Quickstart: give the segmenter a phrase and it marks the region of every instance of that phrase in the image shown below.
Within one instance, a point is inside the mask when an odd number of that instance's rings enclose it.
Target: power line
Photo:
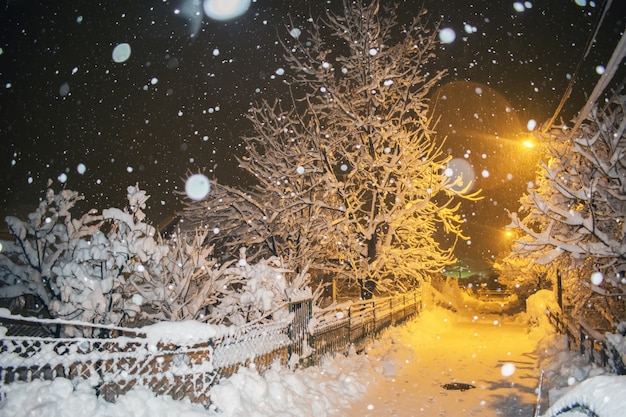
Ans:
[[[542,128],[542,133],[546,133],[553,125],[556,119],[570,96],[583,63],[590,51],[592,47],[604,19],[612,3],[612,0],[608,0],[604,2],[601,14],[599,16],[594,25],[594,29],[587,41],[584,52],[579,60],[574,72],[557,108],[549,122],[545,123]]]

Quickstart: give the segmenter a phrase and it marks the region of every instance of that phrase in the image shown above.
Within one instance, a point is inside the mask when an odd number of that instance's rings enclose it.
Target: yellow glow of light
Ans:
[[[525,140],[523,143],[523,145],[527,148],[532,148],[536,145],[531,141],[529,140]]]

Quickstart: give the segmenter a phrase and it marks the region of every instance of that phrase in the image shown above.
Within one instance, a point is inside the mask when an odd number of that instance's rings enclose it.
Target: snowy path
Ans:
[[[455,314],[443,311],[423,312],[422,317],[394,330],[393,341],[397,346],[380,359],[383,375],[371,382],[363,400],[354,404],[344,415],[348,417],[439,416],[533,416],[539,374],[534,353],[538,341],[527,333],[526,325],[515,322],[513,318],[494,315],[463,316],[462,312]],[[472,383],[477,388],[464,391],[445,390],[441,385],[454,382]],[[378,356],[377,345],[367,355]],[[512,375],[503,376],[512,370]]]

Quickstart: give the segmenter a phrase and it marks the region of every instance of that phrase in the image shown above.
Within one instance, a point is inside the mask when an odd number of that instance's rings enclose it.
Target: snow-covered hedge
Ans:
[[[192,319],[222,324],[244,324],[250,321],[273,319],[272,314],[282,316],[282,310],[291,294],[305,288],[308,280],[306,272],[295,277],[282,264],[280,258],[262,259],[255,265],[249,265],[245,258],[245,247],[240,251],[240,258],[220,263],[213,256],[213,247],[206,245],[207,230],[199,229],[164,240],[150,224],[146,223],[144,211],[148,195],[137,186],[128,186],[127,191],[128,205],[125,209],[109,208],[102,211],[93,210],[75,219],[72,214],[77,202],[84,198],[76,192],[66,189],[56,194],[50,187],[36,210],[24,220],[11,216],[5,219],[15,240],[0,242],[0,298],[11,299],[32,295],[42,302],[50,316],[93,323],[135,326],[162,321],[178,321]]]

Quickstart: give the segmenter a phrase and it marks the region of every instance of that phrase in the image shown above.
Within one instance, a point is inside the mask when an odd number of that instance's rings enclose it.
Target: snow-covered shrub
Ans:
[[[224,271],[225,276],[231,284],[229,288],[225,288],[219,302],[211,307],[211,322],[240,325],[265,319],[279,320],[285,318],[287,313],[287,304],[293,295],[308,289],[301,285],[307,281],[300,278],[290,279],[292,272],[282,266],[281,260],[276,257],[260,260],[254,264],[248,264],[245,254],[245,248],[242,248],[238,262]],[[240,285],[232,285],[236,283]]]
[[[52,189],[48,189],[37,209],[24,220],[9,215],[5,219],[10,233],[15,237],[15,241],[1,241],[2,249],[0,253],[0,298],[14,298],[30,295],[38,297],[44,305],[48,306],[52,301],[61,297],[63,289],[55,277],[58,269],[67,263],[69,253],[80,250],[102,223],[102,218],[91,211],[79,219],[72,219],[71,211],[77,202],[84,198],[72,190],[63,190],[56,195]]]
[[[145,272],[157,276],[160,272],[162,258],[168,253],[168,246],[161,244],[154,228],[143,222],[145,216],[142,211],[148,196],[136,186],[127,188],[129,208],[125,211],[115,208],[106,209],[99,215],[95,209],[79,218],[73,218],[71,211],[83,197],[73,190],[63,190],[56,194],[50,187],[36,210],[24,221],[12,216],[6,218],[10,233],[16,238],[11,242],[3,242],[0,254],[0,298],[15,298],[31,294],[39,298],[52,317],[104,324],[120,324],[133,317],[139,310],[136,302],[141,282],[146,279]],[[66,327],[66,334],[71,335],[78,330]]]
[[[220,264],[213,258],[213,246],[207,246],[206,241],[208,231],[204,229],[197,229],[191,232],[174,234],[167,243],[170,249],[166,256],[162,258],[159,274],[136,285],[138,292],[134,295],[135,299],[141,306],[141,314],[147,321],[176,321],[193,319],[200,320],[209,320],[207,316],[209,307],[217,303],[220,296],[230,286],[240,284],[224,274],[231,262]]]
[[[39,298],[52,317],[104,324],[136,326],[163,321],[201,320],[213,323],[241,325],[253,321],[283,319],[287,313],[286,304],[291,298],[310,297],[308,265],[298,275],[290,271],[279,257],[271,257],[248,264],[245,247],[241,249],[239,258],[220,262],[215,259],[212,245],[207,244],[210,232],[205,227],[175,234],[165,242],[153,227],[146,223],[143,211],[148,196],[135,185],[127,188],[128,207],[123,210],[116,208],[104,209],[100,215],[94,209],[78,219],[73,219],[70,211],[82,197],[74,191],[64,190],[57,194],[50,188],[36,211],[24,221],[8,216],[9,229],[15,238],[14,242],[3,242],[0,254],[0,298],[15,298],[31,294]],[[81,335],[79,328],[65,327],[65,335]]]

